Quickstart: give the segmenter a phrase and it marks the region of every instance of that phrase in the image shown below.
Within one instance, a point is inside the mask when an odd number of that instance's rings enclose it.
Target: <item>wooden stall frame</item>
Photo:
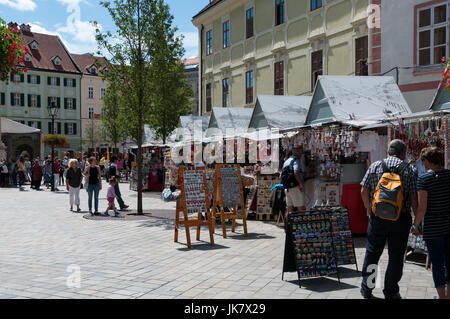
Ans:
[[[247,226],[246,219],[247,218],[246,214],[243,190],[242,178],[240,170],[240,166],[236,164],[217,164],[215,168],[215,177],[214,186],[213,201],[212,210],[214,218],[220,217],[222,226],[222,232],[223,238],[227,238],[226,224],[226,220],[232,219],[232,232],[235,232],[236,219],[243,219],[244,237],[248,236]],[[236,167],[238,175],[238,179],[240,191],[240,198],[241,212],[240,216],[237,212],[239,210],[237,205],[232,208],[232,212],[225,212],[224,209],[223,197],[221,180],[220,169],[227,167]],[[219,208],[219,212],[215,211],[218,206]],[[213,226],[215,232],[215,222]]]
[[[196,227],[197,229],[196,240],[200,240],[200,230],[201,226],[208,226],[210,237],[210,242],[213,247],[214,245],[214,221],[210,213],[210,208],[209,199],[206,182],[205,169],[203,168],[197,168],[197,169],[185,167],[179,167],[178,172],[178,184],[181,190],[181,198],[178,199],[176,205],[176,214],[174,230],[174,242],[178,242],[179,225],[184,225],[185,227],[187,244],[188,248],[191,248],[191,244],[190,233],[189,227]],[[191,170],[204,171],[203,176],[204,188],[206,204],[205,203],[206,209],[207,220],[205,221],[202,220],[202,213],[200,210],[198,213],[197,219],[189,219],[188,214],[186,202],[186,196],[184,184],[184,176],[183,174],[185,170]],[[180,220],[180,213],[183,212],[183,218],[184,219]]]

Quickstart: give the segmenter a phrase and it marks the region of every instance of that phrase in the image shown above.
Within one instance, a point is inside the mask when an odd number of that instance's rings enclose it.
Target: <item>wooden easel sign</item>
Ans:
[[[176,211],[175,227],[174,242],[178,242],[178,231],[180,225],[184,225],[186,232],[187,248],[191,248],[190,232],[189,227],[197,227],[197,234],[196,239],[200,241],[200,226],[208,226],[211,245],[214,245],[214,240],[213,236],[214,232],[214,228],[212,216],[210,216],[209,199],[206,181],[206,177],[204,168],[197,169],[185,167],[179,167],[178,172],[178,184],[181,190],[181,197],[177,200]],[[207,217],[206,221],[202,220],[202,213],[205,212]],[[197,214],[197,218],[189,219],[189,215],[193,214]],[[180,219],[180,213],[183,212],[183,219]]]
[[[242,179],[239,165],[226,165],[218,164],[215,168],[215,176],[214,191],[212,211],[214,217],[220,217],[222,226],[223,237],[226,238],[226,220],[232,219],[232,232],[235,232],[235,227],[236,219],[243,219],[244,237],[248,236],[246,220],[246,215],[243,191]],[[229,212],[225,212],[225,208],[232,210]],[[242,207],[238,213],[238,206]],[[214,224],[214,231],[215,229],[215,222]],[[217,207],[219,208],[217,212]]]

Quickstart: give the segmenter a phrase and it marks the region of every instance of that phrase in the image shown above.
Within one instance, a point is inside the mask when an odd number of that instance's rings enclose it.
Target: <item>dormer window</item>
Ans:
[[[61,66],[61,59],[59,57],[55,57],[53,61],[55,65],[59,66],[60,64]]]
[[[96,74],[97,72],[97,71],[95,67],[91,67],[90,69],[90,73],[92,74]]]
[[[37,50],[38,48],[38,43],[35,41],[34,41],[30,43],[30,48],[33,50]]]
[[[27,62],[31,62],[31,56],[28,52],[25,56],[25,61]]]

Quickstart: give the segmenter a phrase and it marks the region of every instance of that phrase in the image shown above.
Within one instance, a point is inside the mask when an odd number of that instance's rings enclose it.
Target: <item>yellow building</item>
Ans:
[[[202,114],[210,114],[212,107],[254,107],[258,94],[295,95],[304,95],[313,91],[318,75],[367,75],[368,40],[367,11],[369,0],[211,0],[209,4],[193,17],[193,24],[199,29],[200,83],[200,109]]]

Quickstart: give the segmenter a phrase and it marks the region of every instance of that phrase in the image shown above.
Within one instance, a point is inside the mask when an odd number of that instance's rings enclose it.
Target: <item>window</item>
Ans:
[[[36,75],[30,75],[29,78],[29,83],[34,84],[38,84],[38,76]]]
[[[223,107],[229,107],[230,105],[230,98],[229,83],[229,79],[227,78],[222,80],[223,98]]]
[[[250,104],[253,103],[253,71],[250,71],[246,72],[246,104]]]
[[[246,11],[246,38],[249,38],[253,36],[254,34],[254,8],[251,8]]]
[[[60,84],[60,79],[56,77],[48,77],[48,85],[55,86],[59,86]]]
[[[27,53],[25,56],[25,62],[31,62],[31,55]]]
[[[88,114],[89,119],[93,119],[94,117],[94,109],[93,107],[89,107],[89,116]]]
[[[223,23],[223,48],[225,48],[229,47],[230,43],[230,23],[231,22],[227,21]]]
[[[53,61],[55,65],[59,66],[60,64],[61,66],[61,61],[59,57],[56,57]]]
[[[212,48],[212,30],[208,30],[206,34],[206,55],[211,55],[213,51]]]
[[[284,23],[285,21],[285,0],[276,0],[275,3],[275,15],[276,13],[275,25],[279,25]]]
[[[29,121],[28,124],[28,126],[39,129],[41,129],[41,122],[39,121]]]
[[[315,10],[322,7],[322,0],[311,0],[311,11]]]
[[[21,81],[21,76],[18,74],[14,74],[13,80],[14,79],[13,81],[17,83],[20,83]]]
[[[21,94],[19,93],[12,93],[13,98],[12,101],[12,105],[15,106],[21,106],[22,104],[21,98]]]
[[[207,83],[209,84],[206,84],[206,112],[210,112],[212,108],[212,102],[211,87],[211,83]]]
[[[66,100],[66,109],[72,110],[73,108],[74,110],[73,99],[69,98],[67,99]]]
[[[358,76],[367,76],[368,74],[368,67],[367,63],[368,53],[368,36],[366,36],[355,40],[355,46],[356,50],[355,55],[355,75]]]
[[[94,97],[94,89],[93,87],[89,87],[88,90],[88,97],[89,99],[93,99]]]
[[[38,96],[34,94],[30,95],[29,96],[29,107],[38,107]]]
[[[420,66],[440,64],[441,58],[448,55],[447,48],[448,31],[447,18],[447,4],[442,5],[437,5],[422,9],[418,13],[418,63]]]
[[[36,41],[33,41],[30,45],[31,49],[33,50],[37,50],[38,49],[38,45]]]
[[[96,75],[97,72],[95,67],[91,67],[90,69],[90,73],[94,75]]]
[[[58,98],[56,97],[49,97],[48,99],[49,105],[56,106],[58,107]]]
[[[312,80],[311,90],[314,90],[317,81],[319,76],[323,74],[323,55],[321,50],[319,51],[313,52],[311,56],[312,65],[311,69],[312,73]]]
[[[101,88],[101,99],[103,100],[105,96],[106,92],[106,89],[105,88]]]
[[[274,79],[275,95],[284,95],[284,63],[285,62],[281,61],[274,64],[275,71],[274,74]]]
[[[73,86],[73,79],[66,79],[65,83],[66,85],[64,86],[71,87]]]

